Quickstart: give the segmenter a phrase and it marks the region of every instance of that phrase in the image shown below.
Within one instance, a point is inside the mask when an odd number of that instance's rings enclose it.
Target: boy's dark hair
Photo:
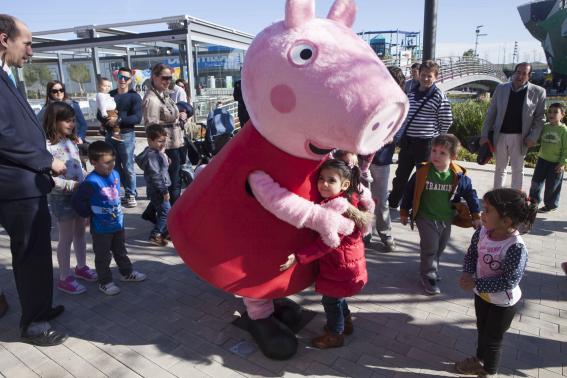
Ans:
[[[432,146],[441,146],[447,149],[450,153],[452,157],[457,155],[460,149],[461,145],[459,139],[455,135],[451,134],[440,134],[432,140]]]
[[[163,136],[167,136],[166,130],[165,129],[162,125],[156,124],[150,124],[146,129],[146,134],[148,139],[153,141]]]
[[[99,140],[91,143],[88,148],[88,157],[90,161],[98,161],[102,156],[110,154],[113,157],[115,157],[115,151],[113,147],[108,143],[104,141]]]
[[[398,85],[403,89],[404,85],[406,79],[404,75],[402,70],[398,67],[394,66],[388,66],[387,68],[389,72]]]
[[[549,105],[548,110],[552,108],[556,108],[560,110],[563,113],[565,113],[565,106],[561,103],[557,102],[555,103],[551,103],[553,104]]]
[[[62,101],[60,102],[53,102],[47,105],[43,121],[43,127],[46,134],[46,138],[51,144],[55,144],[59,142],[59,134],[57,128],[57,122],[69,120],[75,118],[76,114],[72,106]],[[72,134],[67,137],[74,142],[78,142],[78,138],[76,135],[76,127],[75,127]]]
[[[507,217],[511,219],[512,223],[512,227],[517,228],[520,224],[524,224],[529,231],[536,217],[538,209],[538,204],[530,199],[525,193],[519,190],[508,188],[499,188],[488,192],[484,195],[483,199],[489,203],[498,213],[502,217]]]
[[[130,68],[126,67],[121,67],[118,69],[118,73],[121,72],[127,72],[131,74],[132,76],[132,70]]]
[[[420,74],[423,70],[432,70],[435,74],[436,78],[438,76],[439,72],[439,66],[435,61],[431,60],[427,60],[421,64],[419,70]]]
[[[417,62],[415,64],[414,62],[411,66],[411,69],[416,69],[414,68],[420,69],[421,65],[421,64]]]
[[[328,159],[320,166],[319,171],[320,172],[326,169],[332,169],[337,171],[342,180],[348,179],[350,182],[350,186],[345,192],[345,194],[350,201],[353,193],[361,194],[362,192],[359,188],[361,184],[361,172],[359,167],[355,166],[351,168],[343,161],[338,159]]]

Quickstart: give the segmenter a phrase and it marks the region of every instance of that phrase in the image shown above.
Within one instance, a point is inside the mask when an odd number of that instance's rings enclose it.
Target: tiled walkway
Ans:
[[[0,374],[9,377],[97,377],[101,376],[122,377],[208,377],[351,376],[355,377],[408,376],[452,376],[452,363],[473,353],[475,345],[474,307],[471,294],[461,291],[457,284],[461,263],[472,233],[470,229],[453,228],[450,245],[442,259],[442,296],[425,297],[418,283],[418,233],[399,223],[395,212],[394,233],[400,247],[396,253],[381,253],[379,243],[367,251],[369,282],[363,293],[350,301],[355,321],[355,332],[341,349],[322,351],[308,347],[310,338],[320,332],[324,319],[318,296],[311,288],[293,298],[320,314],[299,333],[300,347],[296,357],[284,362],[267,360],[254,346],[248,334],[230,324],[236,311],[242,310],[241,301],[202,282],[185,266],[172,248],[153,247],[146,241],[151,226],[139,218],[146,202],[141,200],[137,209],[126,209],[127,247],[137,269],[148,274],[149,279],[142,283],[121,283],[122,294],[109,298],[98,291],[95,284],[87,284],[88,292],[77,297],[55,292],[55,304],[65,304],[66,310],[53,325],[68,332],[70,337],[64,345],[48,348],[38,348],[18,342],[19,307],[11,270],[7,235],[0,230],[0,286],[4,289],[11,307],[5,317],[0,320]],[[522,308],[506,337],[501,370],[502,375],[540,377],[567,376],[567,279],[560,270],[560,263],[567,260],[567,195],[563,195],[560,211],[539,217],[532,233],[525,236],[529,251],[528,269],[521,285],[524,295]],[[474,170],[469,172],[480,196],[492,185],[492,173]],[[93,267],[93,254],[88,253],[88,262]],[[524,185],[528,189],[530,177],[526,177]]]

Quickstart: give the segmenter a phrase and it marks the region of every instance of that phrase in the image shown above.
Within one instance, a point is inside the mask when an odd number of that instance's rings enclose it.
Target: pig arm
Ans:
[[[375,207],[375,203],[373,199],[370,191],[367,187],[363,186],[362,188],[362,192],[360,195],[359,203],[359,207],[368,212],[374,213]],[[372,223],[369,223],[361,230],[364,237],[372,233]]]
[[[316,204],[293,193],[282,187],[263,171],[254,171],[248,177],[248,182],[257,201],[268,211],[279,219],[297,228],[309,228],[319,233],[322,239],[329,247],[336,248],[341,243],[339,234],[348,235],[354,230],[354,222],[342,216],[350,204],[345,198],[337,198],[327,203],[323,206]]]

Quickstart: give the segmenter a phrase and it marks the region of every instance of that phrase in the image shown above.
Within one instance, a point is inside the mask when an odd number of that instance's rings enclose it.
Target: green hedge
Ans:
[[[463,145],[466,138],[480,135],[483,123],[485,118],[489,103],[488,101],[480,100],[468,100],[466,101],[452,104],[453,120],[453,125],[449,131],[458,137]],[[527,167],[534,167],[537,159],[537,152],[540,146],[536,146],[529,151],[525,159]],[[476,161],[476,154],[472,154],[462,148],[457,159],[467,161]]]

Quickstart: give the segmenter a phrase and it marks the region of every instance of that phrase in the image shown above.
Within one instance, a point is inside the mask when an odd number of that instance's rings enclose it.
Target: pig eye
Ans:
[[[298,66],[303,66],[313,61],[317,54],[317,50],[315,46],[310,43],[304,41],[297,44],[290,49],[289,57],[292,63]]]

